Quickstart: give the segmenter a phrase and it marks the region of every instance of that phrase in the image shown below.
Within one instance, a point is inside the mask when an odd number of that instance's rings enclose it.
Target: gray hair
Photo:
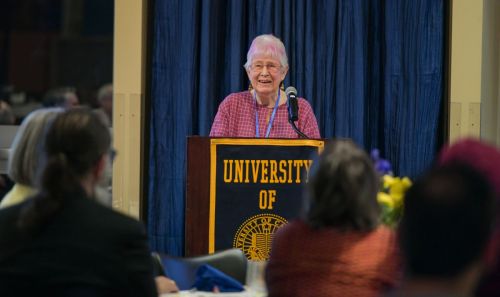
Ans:
[[[66,102],[68,98],[68,94],[75,94],[76,96],[76,92],[75,88],[71,87],[60,87],[49,90],[46,94],[45,94],[42,100],[42,105],[45,107],[64,107]]]
[[[98,89],[97,95],[97,99],[99,103],[104,100],[111,97],[112,99],[113,91],[113,85],[111,84],[105,84]]]
[[[248,70],[253,61],[253,58],[257,55],[264,55],[269,56],[276,59],[280,61],[281,66],[288,67],[288,60],[284,44],[281,40],[273,35],[269,34],[264,34],[256,37],[252,42],[247,54],[247,60],[243,67]]]
[[[15,124],[15,116],[12,111],[12,110],[9,105],[5,102],[1,100],[0,101],[0,125],[11,125]]]
[[[36,188],[36,176],[41,167],[45,153],[44,148],[45,138],[48,128],[55,118],[57,114],[64,110],[61,108],[46,108],[44,109],[36,110],[29,114],[22,123],[14,139],[10,152],[7,171],[8,175],[15,182]]]
[[[313,228],[332,227],[351,230],[364,231],[373,230],[379,223],[380,208],[376,200],[379,182],[378,176],[368,155],[351,141],[338,139],[326,144],[324,150],[311,170],[313,172],[309,187],[310,199],[307,206],[306,220]]]

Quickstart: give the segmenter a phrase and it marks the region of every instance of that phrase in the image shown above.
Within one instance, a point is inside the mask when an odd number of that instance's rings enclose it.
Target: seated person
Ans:
[[[0,296],[157,296],[157,289],[153,275],[153,265],[144,228],[140,222],[102,205],[94,200],[94,188],[101,178],[110,147],[110,132],[89,109],[72,109],[58,115],[49,129],[45,142],[45,150],[48,160],[42,174],[39,194],[21,203],[0,211]],[[171,286],[171,290],[177,289]]]
[[[304,218],[290,223],[280,228],[275,235],[265,277],[270,297],[312,296],[316,297],[327,296],[378,296],[387,289],[395,285],[399,274],[399,261],[395,234],[392,230],[379,225],[380,219],[380,209],[376,199],[379,185],[379,179],[367,154],[349,141],[338,140],[326,145],[318,161],[314,163],[313,175],[309,185],[309,199],[306,203]]]
[[[34,111],[26,117],[19,128],[15,137],[10,151],[7,172],[11,180],[15,182],[14,186],[5,196],[0,203],[0,208],[4,208],[21,202],[25,200],[36,192],[35,178],[43,162],[43,145],[46,133],[49,126],[58,113],[64,111],[59,108],[47,108]]]
[[[0,98],[0,125],[14,125],[16,120],[14,115],[8,103],[4,101]],[[8,177],[3,174],[0,174],[0,199],[10,190],[12,186],[12,182]]]
[[[74,108],[80,104],[79,99],[74,88],[70,87],[58,87],[60,88],[55,88],[48,91],[43,98],[42,103],[44,107],[60,107],[65,109]]]
[[[405,196],[404,215],[399,227],[401,252],[404,257],[405,269],[406,274],[400,288],[390,296],[417,296],[474,296],[474,290],[485,266],[488,245],[490,241],[493,228],[494,212],[494,193],[491,185],[484,176],[470,167],[459,163],[448,163],[448,165],[433,169],[411,187]]]
[[[500,150],[495,146],[473,138],[466,138],[458,141],[445,149],[440,153],[439,160],[439,164],[445,164],[459,162],[467,164],[483,174],[487,178],[494,188],[497,203],[500,203]],[[494,238],[491,244],[491,251],[488,256],[487,266],[478,288],[474,296],[483,297],[498,296],[500,289],[500,226],[497,222],[495,229]]]
[[[94,110],[94,111],[103,122],[106,126],[111,127],[112,125],[113,101],[113,88],[112,84],[106,84],[99,88],[97,95],[97,101],[100,107]]]
[[[16,120],[15,115],[14,115],[10,106],[8,103],[0,99],[0,125],[14,125]]]

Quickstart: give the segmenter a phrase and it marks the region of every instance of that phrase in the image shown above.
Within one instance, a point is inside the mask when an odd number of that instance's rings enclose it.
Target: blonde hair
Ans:
[[[41,166],[42,160],[45,156],[44,151],[45,136],[50,125],[58,114],[62,112],[63,108],[44,108],[46,109],[35,110],[26,117],[20,126],[14,139],[10,152],[7,171],[8,175],[14,182],[23,184],[32,187],[36,187],[36,176]]]

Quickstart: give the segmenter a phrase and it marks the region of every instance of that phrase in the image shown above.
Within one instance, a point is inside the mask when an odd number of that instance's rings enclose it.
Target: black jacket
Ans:
[[[0,296],[157,296],[153,275],[151,258],[144,229],[141,223],[101,205],[81,195],[66,198],[62,208],[50,221],[33,233],[20,232],[17,226],[20,211],[29,201],[0,211]]]

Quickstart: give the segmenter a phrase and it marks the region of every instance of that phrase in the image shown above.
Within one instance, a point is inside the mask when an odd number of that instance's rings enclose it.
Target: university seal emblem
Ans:
[[[242,250],[246,255],[249,260],[268,260],[270,251],[272,240],[277,229],[288,222],[281,216],[270,214],[260,214],[251,217],[244,222],[238,229],[235,235],[233,246]]]

